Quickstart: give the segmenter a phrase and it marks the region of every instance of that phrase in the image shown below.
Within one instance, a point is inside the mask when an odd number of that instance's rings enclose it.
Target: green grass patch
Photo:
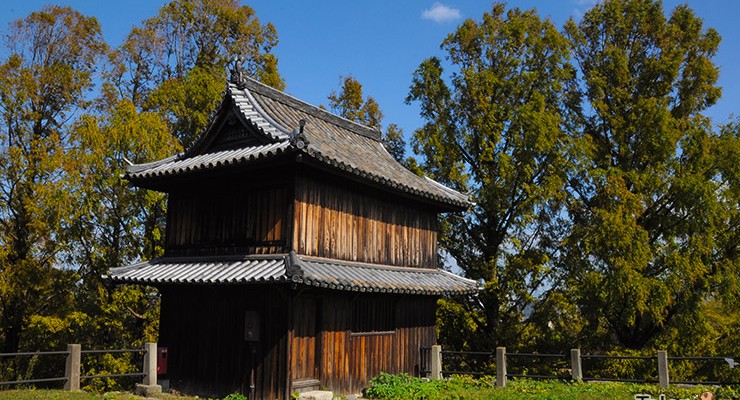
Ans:
[[[660,394],[665,394],[666,399],[699,399],[702,393],[708,391],[714,393],[714,399],[739,399],[740,395],[737,387],[673,387],[661,390],[657,385],[621,383],[587,383],[556,381],[542,381],[521,379],[517,380],[510,380],[505,388],[494,387],[495,377],[485,377],[477,379],[465,376],[454,376],[449,379],[437,381],[427,381],[404,374],[398,375],[382,374],[372,380],[366,395],[371,398],[381,400],[471,400],[484,399],[488,400],[521,399],[544,400],[575,400],[634,399],[636,394],[648,394],[657,400]]]
[[[98,394],[86,392],[72,392],[60,390],[29,389],[23,390],[0,390],[0,400],[141,400],[146,398],[126,392],[114,392],[102,394]],[[199,398],[194,397],[176,396],[168,394],[160,394],[150,397],[163,400],[194,400]]]

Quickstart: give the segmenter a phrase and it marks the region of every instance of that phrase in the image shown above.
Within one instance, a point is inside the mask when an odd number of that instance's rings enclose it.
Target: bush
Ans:
[[[232,393],[224,398],[223,400],[247,400],[249,399],[245,396],[241,394],[237,393]]]
[[[380,375],[372,379],[370,383],[370,388],[366,390],[366,395],[374,399],[384,400],[387,399],[428,399],[439,393],[438,392],[439,381],[425,381],[419,378],[413,377],[405,373],[396,375],[381,373]]]
[[[477,379],[467,376],[453,376],[444,380],[427,381],[404,374],[396,375],[382,374],[370,381],[370,386],[365,396],[380,400],[502,400],[521,399],[544,400],[592,400],[634,398],[635,393],[649,394],[656,400],[663,393],[667,398],[698,399],[701,393],[705,391],[713,392],[717,400],[738,398],[737,387],[706,387],[698,386],[689,388],[673,386],[668,389],[661,389],[657,385],[618,383],[588,383],[564,381],[546,381],[526,379],[511,379],[506,388],[498,388],[494,386],[495,379],[491,377],[482,377]]]

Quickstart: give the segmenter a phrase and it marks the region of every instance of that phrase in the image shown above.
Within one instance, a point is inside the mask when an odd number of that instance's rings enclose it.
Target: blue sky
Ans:
[[[241,2],[252,7],[262,22],[271,22],[276,26],[280,43],[274,51],[279,61],[279,69],[287,84],[286,91],[296,97],[314,104],[326,104],[327,95],[339,86],[341,76],[352,75],[363,84],[365,94],[377,99],[385,116],[384,124],[396,123],[403,128],[408,140],[414,129],[422,125],[416,105],[405,105],[405,100],[413,72],[422,60],[433,55],[444,56],[439,47],[445,36],[453,31],[466,18],[480,19],[483,13],[491,9],[492,2],[484,1],[384,0],[326,1],[245,0]],[[739,114],[740,94],[740,0],[695,0],[687,2],[704,21],[704,26],[716,28],[723,38],[715,62],[721,67],[720,84],[723,88],[723,98],[707,112],[716,124],[728,122],[732,113]],[[22,17],[46,4],[70,5],[84,14],[98,17],[106,39],[111,46],[119,45],[132,27],[155,14],[164,0],[121,0],[117,1],[87,0],[3,0],[0,17],[0,29],[5,32],[10,21]],[[509,7],[536,8],[541,15],[548,17],[560,28],[570,16],[577,19],[594,4],[593,0],[508,1]],[[664,7],[668,12],[685,1],[665,0]]]

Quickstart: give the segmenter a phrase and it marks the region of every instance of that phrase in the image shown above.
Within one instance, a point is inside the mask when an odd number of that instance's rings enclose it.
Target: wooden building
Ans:
[[[167,159],[129,167],[125,177],[136,186],[169,194],[165,256],[112,270],[109,277],[113,282],[152,285],[161,292],[161,321],[159,345],[168,348],[168,376],[172,387],[186,393],[216,396],[239,392],[263,399],[288,399],[294,391],[325,388],[344,394],[358,393],[380,372],[415,374],[419,367],[419,348],[435,345],[435,302],[440,296],[476,292],[476,283],[440,269],[437,264],[437,213],[461,211],[469,205],[467,197],[432,180],[415,175],[396,162],[382,146],[380,131],[351,122],[245,77],[232,78],[207,130],[190,150]]]

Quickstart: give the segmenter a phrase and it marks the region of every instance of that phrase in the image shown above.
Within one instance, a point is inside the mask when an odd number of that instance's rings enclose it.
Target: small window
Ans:
[[[358,297],[353,301],[352,320],[352,324],[351,329],[352,333],[386,333],[395,331],[396,309],[394,299],[385,297]]]

